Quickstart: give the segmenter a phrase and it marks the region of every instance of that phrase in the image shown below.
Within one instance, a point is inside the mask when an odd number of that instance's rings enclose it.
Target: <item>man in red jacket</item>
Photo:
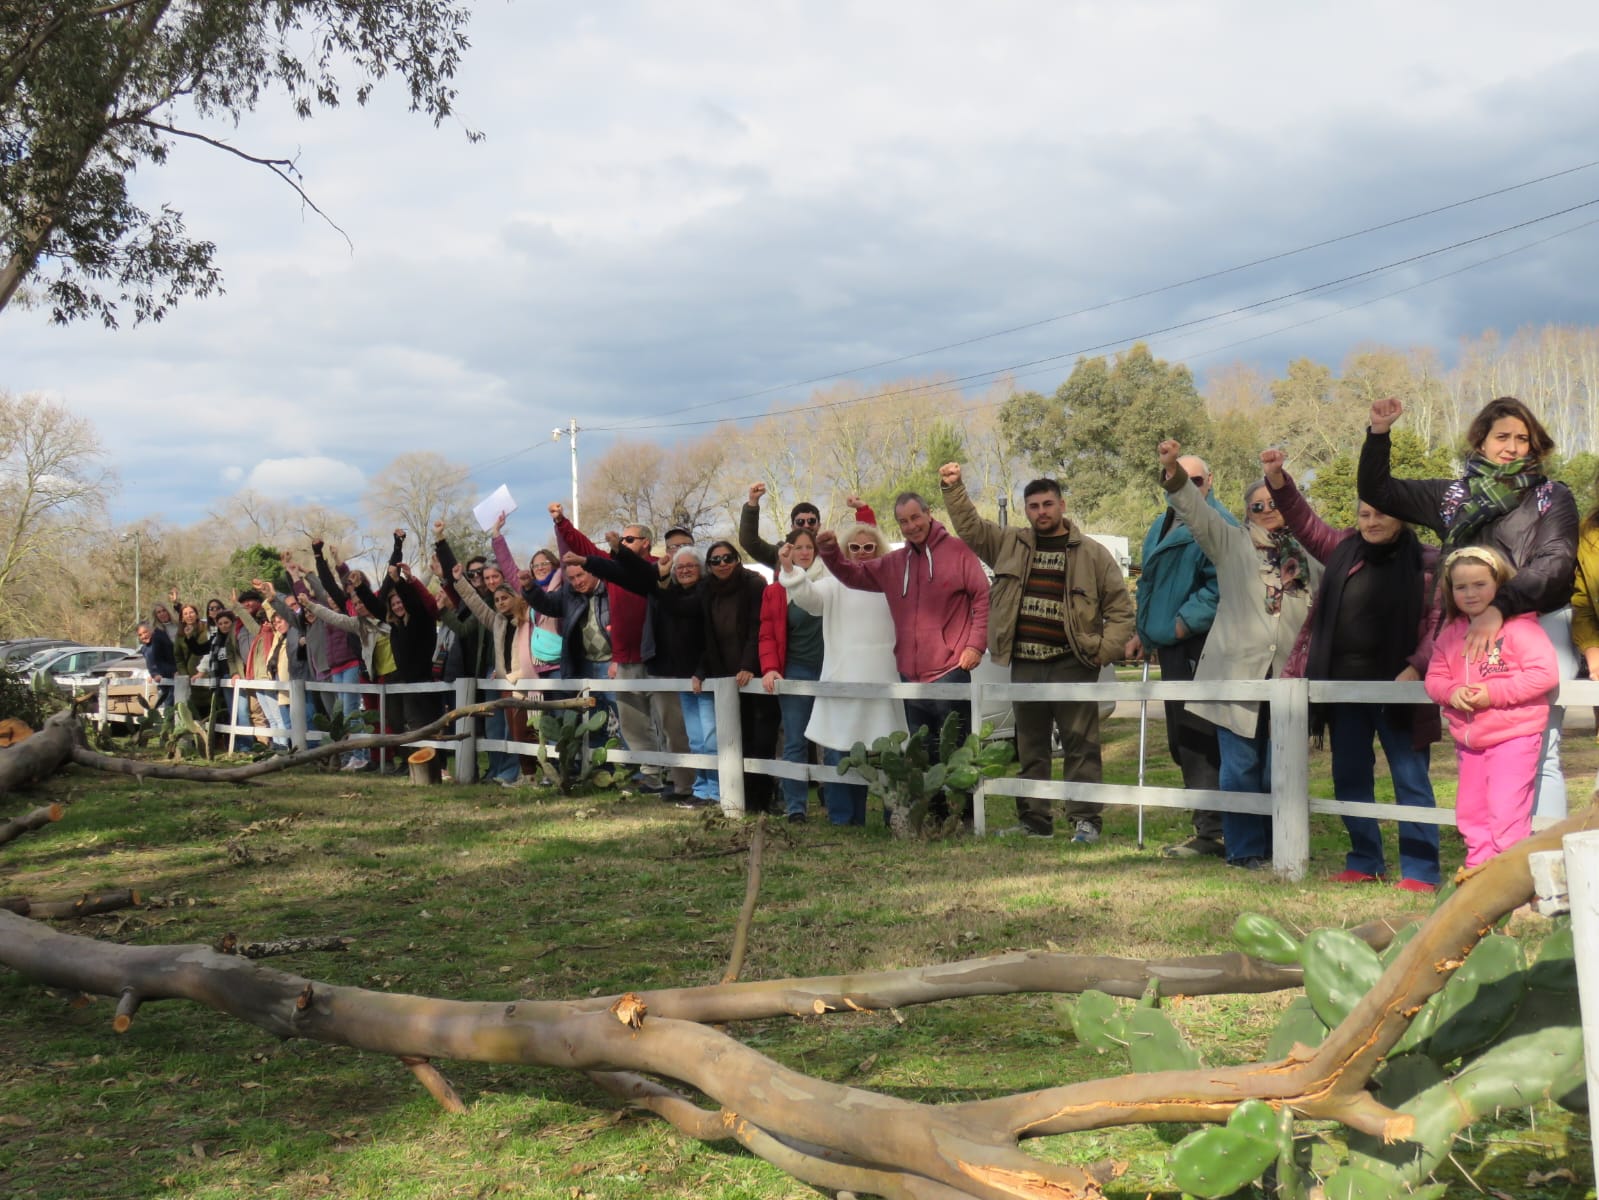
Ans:
[[[818,550],[829,571],[845,586],[884,593],[896,631],[896,662],[901,681],[923,683],[966,683],[988,647],[989,583],[976,554],[931,516],[926,500],[917,493],[905,492],[896,497],[894,511],[905,545],[877,559],[850,561],[841,553],[836,534],[824,531],[817,539]],[[951,712],[958,714],[962,740],[971,728],[970,704],[966,701],[919,699],[904,701],[909,731],[927,727],[930,756],[936,760],[943,723]],[[938,820],[948,816],[947,800],[930,804],[930,814]]]
[[[676,692],[620,692],[615,694],[623,741],[632,751],[689,753],[689,744]],[[648,675],[646,663],[655,656],[653,611],[648,599],[621,587],[609,588],[612,658],[608,674],[614,679],[642,679]],[[690,768],[671,768],[671,784],[664,782],[662,767],[644,766],[638,771],[644,791],[684,799],[692,793],[695,772]],[[612,554],[599,548],[567,519],[558,503],[549,507],[556,531],[558,548],[562,554],[570,551],[585,556]],[[653,532],[644,524],[630,524],[623,529],[619,543],[639,557],[653,563]],[[663,747],[659,731],[664,732],[667,745]]]

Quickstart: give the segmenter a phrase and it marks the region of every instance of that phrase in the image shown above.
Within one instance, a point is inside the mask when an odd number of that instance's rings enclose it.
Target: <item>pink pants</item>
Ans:
[[[1543,734],[1534,733],[1515,737],[1483,750],[1457,747],[1458,787],[1455,807],[1457,826],[1467,845],[1466,868],[1474,868],[1530,835],[1533,803],[1542,757]]]

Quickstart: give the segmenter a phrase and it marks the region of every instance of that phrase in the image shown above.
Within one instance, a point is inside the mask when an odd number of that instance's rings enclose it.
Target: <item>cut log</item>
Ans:
[[[423,747],[408,755],[407,762],[409,766],[411,784],[421,786],[434,786],[442,783],[442,763],[440,757],[433,748]]]
[[[34,831],[61,819],[65,809],[57,802],[34,809],[29,813],[0,824],[0,845],[10,841],[25,833]]]
[[[75,743],[81,735],[76,717],[69,712],[60,712],[47,719],[42,729],[32,737],[0,750],[0,797],[53,776],[70,759]]]
[[[11,746],[32,736],[34,730],[25,722],[18,718],[13,717],[0,720],[0,748]]]

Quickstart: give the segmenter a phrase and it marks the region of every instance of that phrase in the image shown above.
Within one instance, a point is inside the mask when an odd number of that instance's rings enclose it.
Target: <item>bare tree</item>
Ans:
[[[0,629],[19,631],[31,628],[31,613],[11,603],[22,578],[40,568],[49,569],[90,531],[104,523],[106,500],[117,484],[113,472],[102,464],[103,451],[93,424],[71,413],[65,406],[36,395],[13,396],[0,391]]]
[[[408,552],[414,567],[424,566],[432,545],[431,525],[435,519],[443,519],[450,529],[464,530],[472,527],[469,511],[471,493],[468,468],[432,451],[409,451],[398,456],[376,474],[363,497],[363,505],[376,525],[385,529],[402,528],[408,532]]]

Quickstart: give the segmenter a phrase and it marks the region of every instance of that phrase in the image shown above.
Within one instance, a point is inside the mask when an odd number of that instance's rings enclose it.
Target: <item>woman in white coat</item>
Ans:
[[[820,679],[825,682],[876,683],[899,678],[894,656],[895,632],[886,599],[881,593],[847,588],[824,569],[813,577],[793,564],[790,546],[779,547],[779,580],[797,606],[822,618],[824,653]],[[907,729],[902,701],[884,698],[849,698],[821,696],[816,699],[804,736],[823,748],[823,762],[833,768],[858,741],[870,747],[876,739]],[[865,785],[828,781],[820,789],[831,824],[865,825],[866,793]],[[887,548],[882,533],[873,525],[855,524],[842,537],[830,531],[819,535],[818,543],[842,540],[845,556],[852,560],[880,558]]]

